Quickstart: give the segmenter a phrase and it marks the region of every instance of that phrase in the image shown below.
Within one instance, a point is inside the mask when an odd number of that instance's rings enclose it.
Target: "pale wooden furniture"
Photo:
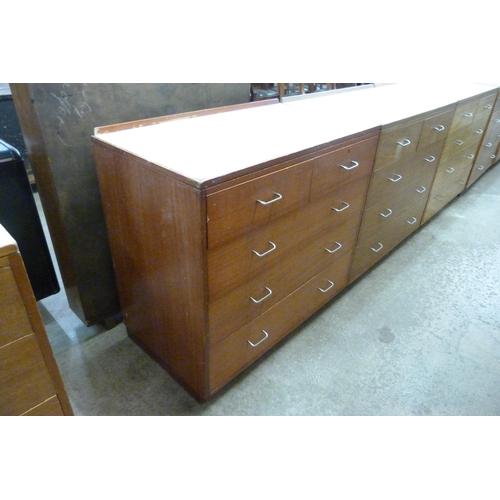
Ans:
[[[56,362],[54,358],[23,262],[16,243],[4,228],[0,225],[0,394],[0,415],[7,416],[25,415],[36,416],[60,416],[73,414]]]
[[[473,102],[480,116],[471,120],[489,120],[489,114],[477,106],[496,101],[497,87],[476,85],[452,86],[434,85],[426,89],[401,86],[373,87],[283,103],[262,103],[201,112],[197,117],[187,114],[96,128],[93,138],[98,175],[125,324],[130,335],[200,401],[209,398],[379,260],[421,225],[439,169],[448,168],[441,158],[449,135],[453,133],[462,107]],[[255,142],[253,132],[261,124],[274,131]]]

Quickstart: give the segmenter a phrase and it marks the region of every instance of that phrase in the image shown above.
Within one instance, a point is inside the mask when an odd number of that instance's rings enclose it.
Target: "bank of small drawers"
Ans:
[[[480,147],[468,181],[467,187],[471,186],[479,177],[485,173],[487,169],[499,160],[500,148],[500,109],[494,111],[482,143]]]
[[[370,185],[349,280],[352,281],[378,261],[419,226],[445,142],[454,114],[454,108],[449,108],[382,130],[379,146],[376,156],[374,171]]]
[[[211,194],[207,197],[209,321],[209,367],[210,391],[215,390],[238,373],[345,287],[378,142],[378,134],[374,132],[365,138],[316,155],[268,174]]]
[[[428,204],[423,216],[422,223],[428,220],[466,188],[472,167],[477,159],[478,149],[484,138],[486,129],[496,100],[496,92],[480,98],[475,98],[459,103],[456,108],[451,126],[436,173]]]

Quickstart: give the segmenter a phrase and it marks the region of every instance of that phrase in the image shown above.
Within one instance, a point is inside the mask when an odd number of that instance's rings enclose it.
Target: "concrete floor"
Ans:
[[[161,368],[127,337],[123,323],[108,331],[100,326],[86,328],[68,308],[64,291],[38,303],[75,415],[384,415],[500,415],[500,169],[497,165],[486,172],[479,181],[421,228],[380,263],[305,323],[210,401],[200,404],[187,393]]]

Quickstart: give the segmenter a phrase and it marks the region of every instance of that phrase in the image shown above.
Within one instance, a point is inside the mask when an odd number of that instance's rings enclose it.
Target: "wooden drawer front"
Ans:
[[[53,396],[53,397],[39,405],[33,408],[22,414],[24,416],[65,416],[59,400],[57,396]]]
[[[322,270],[341,258],[348,252],[352,252],[357,236],[357,226],[348,222],[341,227],[334,229],[326,229],[313,237],[312,241],[307,243],[299,251],[295,252],[288,258],[279,262],[269,270],[225,295],[219,299],[209,304],[209,321],[210,345],[214,345],[258,316],[291,293]]]
[[[458,175],[460,175],[465,172],[468,174],[470,172],[472,161],[469,161],[464,168],[463,163],[458,162],[451,164],[454,166],[449,166],[446,168],[442,168],[445,166],[441,166],[436,173],[433,185],[433,190],[442,186],[447,183]]]
[[[484,174],[491,165],[487,166],[483,164],[477,164],[472,168],[467,184],[467,188],[471,186],[476,180]]]
[[[379,232],[368,231],[360,236],[353,260],[352,269],[349,280],[350,282],[358,277],[377,262],[410,234],[419,227],[424,209],[427,201],[423,200],[407,210],[391,223],[387,225]]]
[[[477,150],[482,139],[483,135],[474,131],[466,135],[462,134],[460,135],[464,139],[456,139],[451,142],[446,142],[438,169],[447,168],[451,166],[458,170],[466,168],[472,165],[477,155]]]
[[[496,93],[484,97],[479,100],[474,119],[473,123],[475,127],[486,127],[486,126],[493,111],[497,95]]]
[[[382,130],[376,155],[374,169],[377,170],[387,165],[409,157],[416,150],[424,121],[418,121],[400,125]]]
[[[207,212],[208,246],[212,248],[220,244],[266,224],[307,203],[309,198],[311,171],[311,160],[302,163],[212,194],[207,197]]]
[[[476,166],[482,165],[487,168],[498,161],[497,152],[500,141],[498,134],[491,133],[486,135],[485,139],[480,147],[476,160],[474,164]]]
[[[349,221],[353,226],[358,227],[364,203],[364,199],[369,176],[359,179],[309,205],[242,237],[208,251],[209,300],[213,301],[273,266],[280,260],[287,257],[288,252],[295,251],[304,242],[310,241],[313,236],[324,228],[333,228],[338,227]]]
[[[445,139],[448,134],[455,111],[454,108],[442,113],[428,118],[424,121],[418,145],[418,149],[426,148],[426,147],[435,142]]]
[[[357,179],[371,174],[377,146],[378,142],[378,136],[377,136],[319,157],[312,161],[313,169],[311,188],[311,201],[315,200],[331,191]]]
[[[29,334],[32,332],[32,326],[25,309],[24,303],[19,292],[18,287],[10,266],[0,267],[0,347]]]
[[[470,99],[466,101],[458,104],[452,122],[449,133],[453,134],[457,131],[465,127],[470,126],[473,124],[477,109],[479,101],[478,99]]]
[[[212,393],[248,366],[298,326],[345,287],[352,254],[348,253],[342,258],[313,278],[259,317],[226,339],[210,349],[209,364],[210,392]]]
[[[416,188],[415,182],[427,189],[429,184],[432,180],[438,164],[440,160],[444,142],[443,140],[425,148],[408,157],[407,160],[394,163],[378,170],[373,175],[367,195],[366,208],[369,208],[395,196],[400,190]]]
[[[459,173],[448,182],[440,186],[436,186],[431,192],[423,218],[423,222],[425,222],[439,211],[464,190],[469,175],[469,171]]]
[[[418,179],[413,180],[413,185],[399,191],[392,197],[385,199],[368,209],[363,213],[360,231],[360,239],[365,234],[367,234],[379,231],[386,225],[391,223],[406,211],[410,207],[417,204],[425,203],[430,192],[432,177],[430,177],[424,186]]]
[[[37,341],[33,333],[18,340],[0,348],[0,372],[2,376],[0,387],[0,415],[7,415],[12,416],[24,413],[55,395],[55,390]]]

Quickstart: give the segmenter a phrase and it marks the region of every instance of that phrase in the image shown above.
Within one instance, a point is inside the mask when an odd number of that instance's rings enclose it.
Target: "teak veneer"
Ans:
[[[468,156],[477,154],[487,129],[489,158],[498,151],[498,121],[497,86],[478,85],[420,88],[418,97],[411,94],[415,89],[397,85],[340,93],[327,93],[315,99],[257,103],[97,128],[93,137],[96,164],[122,308],[128,333],[200,401],[208,399],[405,239],[464,188],[475,161],[452,154],[456,134],[463,134]],[[460,175],[447,179],[451,167]],[[487,168],[483,161],[474,176]]]

